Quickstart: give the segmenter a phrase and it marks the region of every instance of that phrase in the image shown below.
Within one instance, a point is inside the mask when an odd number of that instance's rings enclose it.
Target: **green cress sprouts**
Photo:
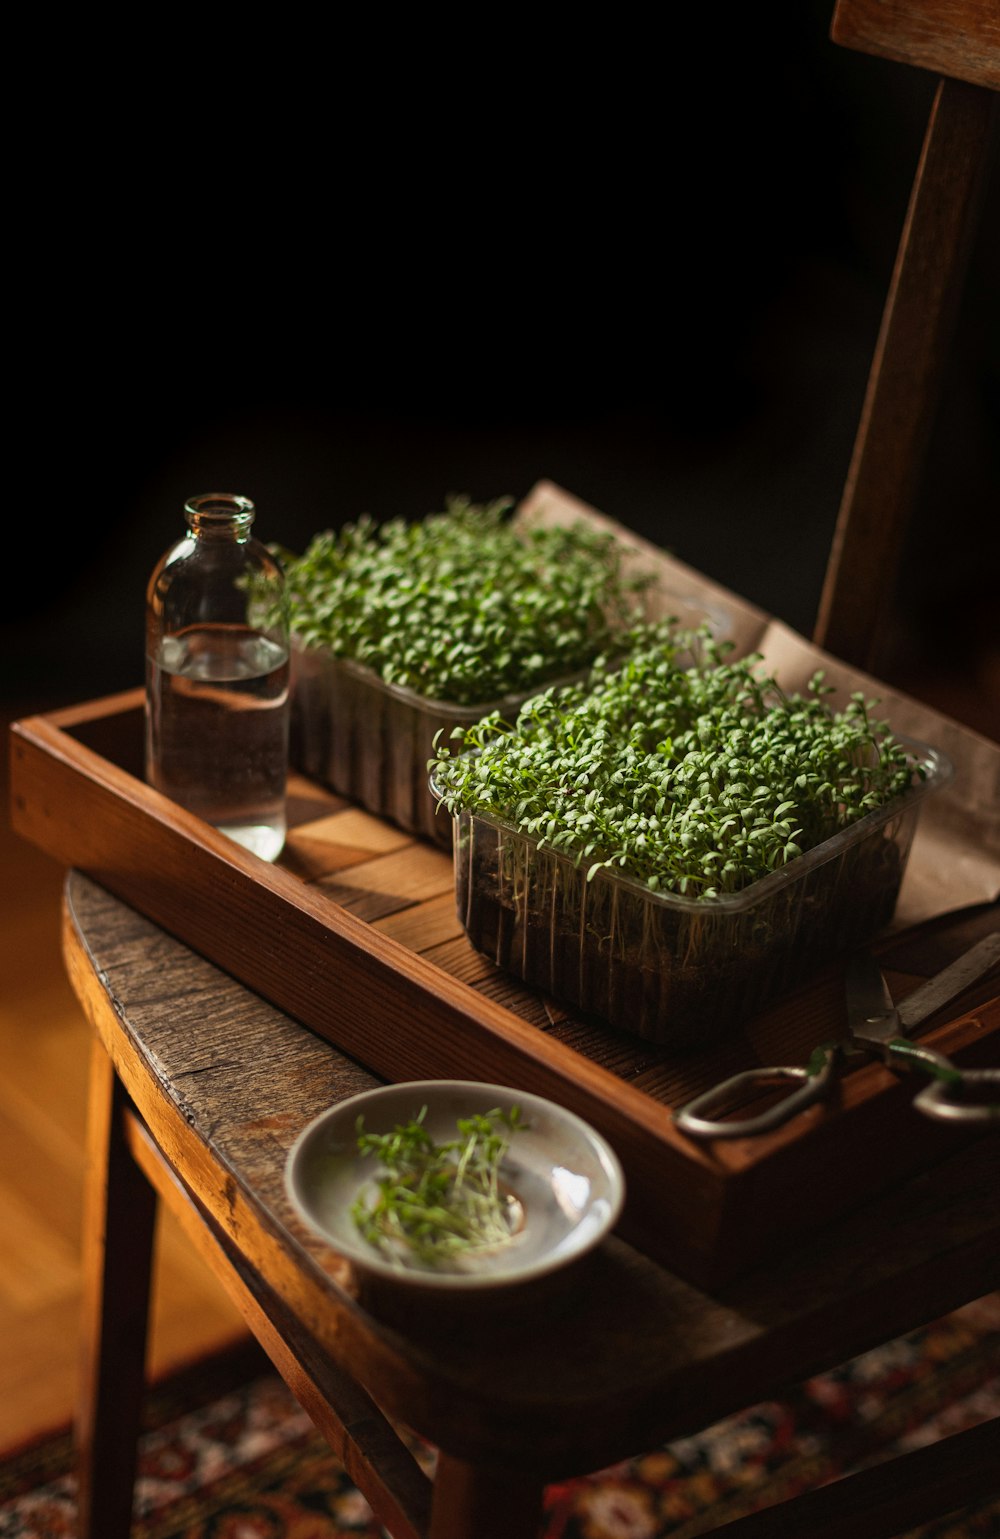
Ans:
[[[333,532],[318,533],[299,557],[281,551],[286,573],[292,633],[300,642],[364,664],[388,683],[407,687],[428,698],[466,705],[532,689],[586,667],[610,644],[615,633],[638,619],[638,594],[650,579],[627,576],[623,568],[624,548],[614,536],[584,525],[521,528],[511,521],[509,499],[481,505],[453,496],[443,510],[414,523],[396,519],[377,525],[368,515]]]
[[[588,683],[548,689],[527,702],[513,728],[494,713],[463,733],[455,751],[439,739],[431,776],[448,810],[485,813],[569,857],[591,877],[602,867],[619,869],[653,890],[709,899],[743,889],[905,791],[923,771],[871,713],[874,705],[855,692],[843,712],[830,710],[822,673],[815,673],[805,696],[787,695],[760,668],[760,655],[727,662],[729,647],[715,644],[707,631],[682,633],[665,624],[636,628],[634,649],[622,663],[597,662]]]
[[[499,1170],[513,1134],[524,1124],[519,1106],[505,1111],[498,1109],[456,1120],[458,1137],[437,1145],[424,1125],[426,1106],[416,1118],[386,1134],[366,1133],[361,1117],[356,1125],[358,1152],[377,1157],[383,1168],[376,1178],[377,1196],[373,1206],[360,1196],[350,1211],[361,1234],[371,1245],[402,1264],[407,1257],[431,1266],[444,1264],[458,1255],[502,1244],[511,1238],[511,1205],[500,1183]]]

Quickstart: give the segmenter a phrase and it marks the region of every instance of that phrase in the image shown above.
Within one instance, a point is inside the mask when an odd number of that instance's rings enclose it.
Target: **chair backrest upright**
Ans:
[[[830,34],[835,43],[940,74],[909,201],[835,529],[813,637],[818,645],[860,668],[875,672],[905,533],[920,477],[996,137],[1000,83],[1000,0],[837,0]]]

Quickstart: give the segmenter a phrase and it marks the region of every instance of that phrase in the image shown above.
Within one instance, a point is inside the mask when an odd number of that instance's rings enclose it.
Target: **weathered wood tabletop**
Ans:
[[[305,1124],[328,1105],[376,1083],[367,1071],[79,873],[69,872],[65,894],[65,953],[72,981],[124,1085],[158,1144],[204,1210],[331,1357],[358,1378],[384,1410],[461,1459],[534,1467],[546,1480],[591,1469],[689,1431],[1000,1286],[1000,1138],[988,1135],[713,1294],[698,1289],[613,1236],[579,1266],[483,1308],[395,1308],[384,1298],[361,1299],[350,1266],[303,1227],[286,1199],[282,1176],[289,1147]]]

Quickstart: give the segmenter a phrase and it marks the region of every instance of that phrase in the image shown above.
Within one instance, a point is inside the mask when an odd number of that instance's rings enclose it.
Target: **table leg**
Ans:
[[[155,1193],[131,1157],[124,1141],[122,1111],[128,1100],[102,1044],[95,1039],[91,1057],[83,1241],[82,1377],[76,1424],[79,1489],[78,1539],[127,1539],[131,1527],[136,1450],[145,1381],[145,1359],[156,1202]]]
[[[537,1539],[542,1521],[543,1484],[538,1478],[485,1470],[450,1457],[442,1452],[438,1457],[434,1481],[432,1509],[428,1539]]]

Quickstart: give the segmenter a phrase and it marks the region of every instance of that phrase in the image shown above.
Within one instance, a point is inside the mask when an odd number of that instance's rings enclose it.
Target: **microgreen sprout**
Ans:
[[[652,579],[627,573],[622,543],[612,535],[583,524],[521,527],[511,520],[509,498],[478,505],[465,497],[450,497],[444,509],[413,523],[400,518],[377,524],[368,514],[338,530],[318,533],[300,556],[281,551],[287,579],[292,632],[303,645],[322,648],[368,667],[387,683],[405,686],[428,698],[466,705],[520,693],[588,667],[617,634],[639,618],[641,591]]]
[[[501,1184],[500,1169],[513,1134],[524,1125],[520,1108],[515,1105],[506,1110],[497,1108],[456,1120],[457,1137],[437,1144],[425,1126],[426,1107],[413,1119],[387,1133],[366,1132],[360,1116],[356,1126],[358,1152],[377,1157],[382,1167],[376,1178],[377,1195],[373,1205],[362,1194],[352,1206],[352,1215],[363,1238],[395,1262],[404,1265],[406,1257],[434,1267],[446,1264],[460,1254],[503,1244],[511,1238],[513,1206]]]
[[[459,732],[457,748],[438,738],[431,776],[447,810],[489,814],[546,847],[565,853],[592,878],[600,868],[615,868],[659,891],[709,899],[739,890],[789,862],[906,790],[923,771],[873,712],[876,703],[855,692],[843,710],[831,710],[823,672],[815,673],[805,694],[786,694],[763,669],[760,654],[731,661],[731,646],[715,643],[706,628],[694,634],[665,624],[635,627],[632,649],[624,660],[597,659],[587,683],[548,688],[528,701],[513,726],[494,713]]]

